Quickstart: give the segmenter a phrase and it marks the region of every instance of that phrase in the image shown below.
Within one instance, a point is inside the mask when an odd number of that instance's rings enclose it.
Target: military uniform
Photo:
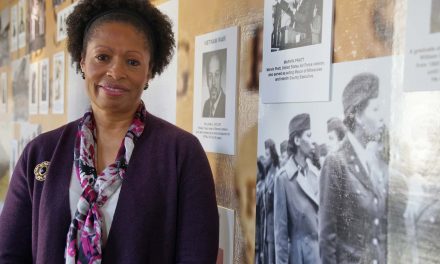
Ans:
[[[320,246],[322,263],[336,263],[340,264],[349,263],[370,263],[375,264],[386,263],[386,230],[387,226],[386,211],[386,183],[382,181],[387,179],[387,167],[384,162],[381,167],[375,169],[369,168],[367,161],[360,159],[359,153],[355,151],[354,145],[356,140],[350,132],[342,143],[341,148],[336,152],[328,156],[321,171],[320,182],[320,210],[319,214],[320,226]],[[382,173],[379,178],[377,173]]]
[[[291,263],[299,264],[304,263],[316,264],[320,263],[319,256],[318,227],[318,210],[319,206],[318,183],[318,174],[309,165],[309,169],[301,172],[291,156],[285,166],[281,169],[279,174],[275,179],[275,206],[274,210],[275,220],[275,238],[276,264]]]

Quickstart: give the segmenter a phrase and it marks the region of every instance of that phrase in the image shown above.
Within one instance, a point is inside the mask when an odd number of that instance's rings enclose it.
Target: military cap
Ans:
[[[290,135],[295,132],[298,132],[311,129],[310,128],[310,115],[306,113],[302,113],[302,114],[297,115],[291,119],[290,123],[289,124],[289,135]]]
[[[345,116],[355,113],[360,105],[373,98],[378,98],[379,89],[379,80],[377,76],[373,74],[369,73],[362,73],[353,77],[351,81],[348,83],[343,92],[342,99],[343,107]]]

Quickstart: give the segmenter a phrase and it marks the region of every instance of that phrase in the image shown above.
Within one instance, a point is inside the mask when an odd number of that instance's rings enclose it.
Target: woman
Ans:
[[[150,79],[161,73],[170,60],[174,41],[170,21],[146,0],[82,0],[67,19],[68,41],[68,50],[86,82],[86,89],[91,102],[91,109],[82,118],[53,131],[41,135],[28,145],[19,160],[13,175],[0,222],[0,263],[192,263],[215,263],[218,245],[218,216],[212,175],[205,153],[194,136],[148,113],[140,98]]]
[[[275,202],[274,209],[275,237],[276,263],[319,264],[318,217],[319,202],[318,185],[318,173],[311,160],[313,158],[314,146],[312,139],[310,116],[306,113],[302,113],[292,118],[289,124],[289,129],[288,152],[292,154],[275,179]]]
[[[344,263],[386,263],[387,249],[387,192],[388,166],[385,160],[379,160],[387,154],[379,154],[387,148],[382,143],[385,125],[381,107],[383,104],[379,95],[379,78],[373,73],[361,73],[354,76],[345,87],[342,96],[344,115],[343,122],[347,129],[337,151],[329,154],[325,161],[320,177],[320,207],[319,211],[320,241],[320,253],[323,264]]]

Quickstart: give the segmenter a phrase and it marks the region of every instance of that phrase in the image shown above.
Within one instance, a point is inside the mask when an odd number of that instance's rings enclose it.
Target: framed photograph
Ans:
[[[53,67],[52,78],[53,78],[51,96],[52,94],[52,113],[57,114],[64,114],[64,106],[65,74],[65,55],[63,50],[61,52],[54,54],[52,63]]]
[[[39,96],[39,114],[48,114],[49,102],[49,59],[45,59],[39,62],[39,75],[40,73],[39,81],[40,85]]]
[[[77,5],[78,1],[63,9],[57,13],[57,22],[56,20],[57,26],[57,33],[56,38],[58,43],[59,42],[63,40],[67,37],[67,29],[66,20],[68,16],[72,13],[75,6]]]
[[[440,58],[439,54],[440,46],[440,1],[436,0],[423,0],[419,1],[407,1],[407,16],[405,40],[404,73],[404,91],[427,91],[440,90]]]
[[[313,0],[264,0],[263,67],[260,83],[261,98],[264,103],[302,102],[319,101],[328,101],[330,97],[330,70],[332,59],[333,1]]]
[[[42,48],[45,46],[46,19],[45,11],[46,9],[46,1],[40,0],[30,0],[29,5],[30,3],[29,10],[29,16],[28,14],[29,20],[29,49],[31,52]]]
[[[233,27],[221,30],[196,37],[195,54],[194,102],[193,113],[194,120],[193,125],[193,133],[197,136],[204,147],[205,151],[233,155],[235,154],[235,141],[236,99],[237,79],[236,81],[237,67],[237,51],[238,27]]]
[[[38,114],[39,93],[40,89],[39,88],[40,84],[39,79],[39,64],[40,63],[36,62],[30,65],[29,88],[29,114],[32,115]]]
[[[26,45],[26,37],[27,27],[27,23],[26,18],[27,20],[27,15],[26,0],[19,0],[18,5],[18,48],[24,48]]]

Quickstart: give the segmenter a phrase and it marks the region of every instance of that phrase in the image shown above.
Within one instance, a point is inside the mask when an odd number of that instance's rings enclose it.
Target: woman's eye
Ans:
[[[129,61],[128,59],[128,64],[131,66],[139,66],[140,64],[140,62],[136,60],[130,59]]]
[[[102,55],[97,55],[96,58],[98,61],[104,61],[108,59],[108,56],[106,55],[100,54]]]

